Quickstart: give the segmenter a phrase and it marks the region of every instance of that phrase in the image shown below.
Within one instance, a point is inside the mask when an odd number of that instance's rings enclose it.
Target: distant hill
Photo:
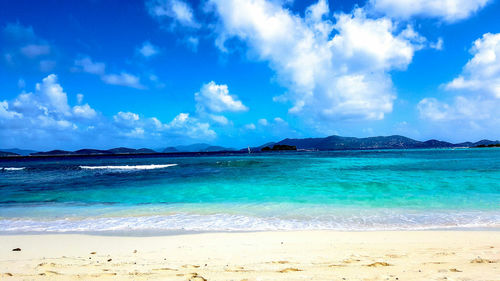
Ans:
[[[4,152],[8,152],[13,153],[24,156],[26,156],[32,153],[36,153],[38,151],[32,150],[28,150],[15,148],[12,148],[8,149],[0,149],[0,151]]]
[[[107,151],[112,153],[113,154],[129,154],[152,153],[158,153],[155,151],[150,149],[144,148],[139,149],[135,149],[123,147],[118,147],[120,148],[115,148],[107,150]]]
[[[324,150],[355,150],[378,149],[401,149],[424,148],[442,148],[465,147],[474,147],[480,145],[490,145],[500,143],[499,141],[482,140],[474,143],[470,142],[454,144],[452,143],[437,140],[419,141],[406,137],[398,135],[388,136],[383,136],[363,138],[349,137],[345,137],[333,135],[328,137],[322,138],[285,139],[275,144],[280,145],[288,145],[295,146],[299,149]]]
[[[237,149],[231,148],[230,148],[219,146],[210,146],[199,152],[209,152],[226,151],[234,151]]]
[[[272,147],[277,143],[275,142],[269,142],[262,145],[254,147],[250,147],[251,152],[258,152],[262,150],[263,148],[268,147]],[[248,152],[248,147],[240,149],[240,151]]]
[[[61,155],[69,155],[73,153],[69,151],[59,150],[50,150],[52,151],[42,152],[38,152],[29,154],[32,156],[44,156]]]
[[[20,156],[20,154],[15,153],[7,151],[0,151],[0,157],[18,156]]]
[[[76,155],[98,155],[121,154],[144,154],[157,153],[156,151],[149,149],[145,148],[137,149],[122,147],[118,148],[115,148],[107,150],[87,149],[82,149],[74,151],[55,150],[44,152],[38,152],[29,154],[32,156],[53,156]]]
[[[166,153],[170,153],[179,152],[179,150],[178,150],[174,147],[168,147],[162,150],[162,152]]]
[[[207,152],[228,151],[233,151],[237,149],[218,146],[214,146],[204,143],[195,143],[197,144],[186,145],[182,145],[174,147],[168,147],[162,150],[166,153],[185,152]]]

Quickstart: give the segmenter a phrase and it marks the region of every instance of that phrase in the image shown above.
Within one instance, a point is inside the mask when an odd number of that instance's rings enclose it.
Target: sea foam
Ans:
[[[183,213],[164,215],[121,217],[105,217],[71,218],[50,220],[26,219],[0,219],[0,233],[45,232],[59,233],[64,232],[112,232],[133,233],[148,232],[159,233],[173,231],[277,231],[304,230],[368,231],[381,230],[417,230],[450,229],[500,228],[500,212],[474,212],[455,214],[451,216],[434,214],[430,215],[395,215],[391,217],[376,216],[369,218],[364,218],[352,216],[346,217],[331,217],[327,220],[321,219],[287,219],[276,217],[260,217],[232,214],[215,214],[207,215]]]
[[[23,170],[26,168],[24,167],[7,167],[1,168],[0,166],[0,170],[9,171],[16,171]]]
[[[78,166],[82,169],[86,169],[97,170],[101,169],[102,170],[143,170],[160,169],[175,166],[178,164],[152,164],[150,165],[128,165],[108,166]]]

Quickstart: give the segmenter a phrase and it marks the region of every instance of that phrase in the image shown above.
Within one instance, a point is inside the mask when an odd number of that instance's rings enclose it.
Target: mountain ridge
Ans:
[[[353,137],[345,137],[334,135],[322,138],[311,138],[295,139],[287,138],[275,143],[279,145],[290,145],[295,146],[299,149],[314,150],[357,150],[380,149],[402,149],[425,148],[444,148],[467,147],[474,147],[480,145],[498,144],[500,141],[482,140],[475,142],[452,143],[433,139],[425,141],[419,141],[401,135],[381,136],[361,138]]]

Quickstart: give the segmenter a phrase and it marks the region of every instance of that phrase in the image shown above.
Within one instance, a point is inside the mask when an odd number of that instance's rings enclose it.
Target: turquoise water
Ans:
[[[17,161],[0,159],[0,232],[118,232],[221,231],[318,229],[355,230],[470,228],[500,228],[500,149],[465,149],[443,150],[405,150],[275,153],[220,155],[197,157],[58,158]]]

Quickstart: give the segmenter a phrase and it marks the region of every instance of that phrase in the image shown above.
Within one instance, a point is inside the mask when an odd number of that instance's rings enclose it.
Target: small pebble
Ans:
[[[21,249],[19,248],[16,248],[12,249],[12,251],[21,251]]]

